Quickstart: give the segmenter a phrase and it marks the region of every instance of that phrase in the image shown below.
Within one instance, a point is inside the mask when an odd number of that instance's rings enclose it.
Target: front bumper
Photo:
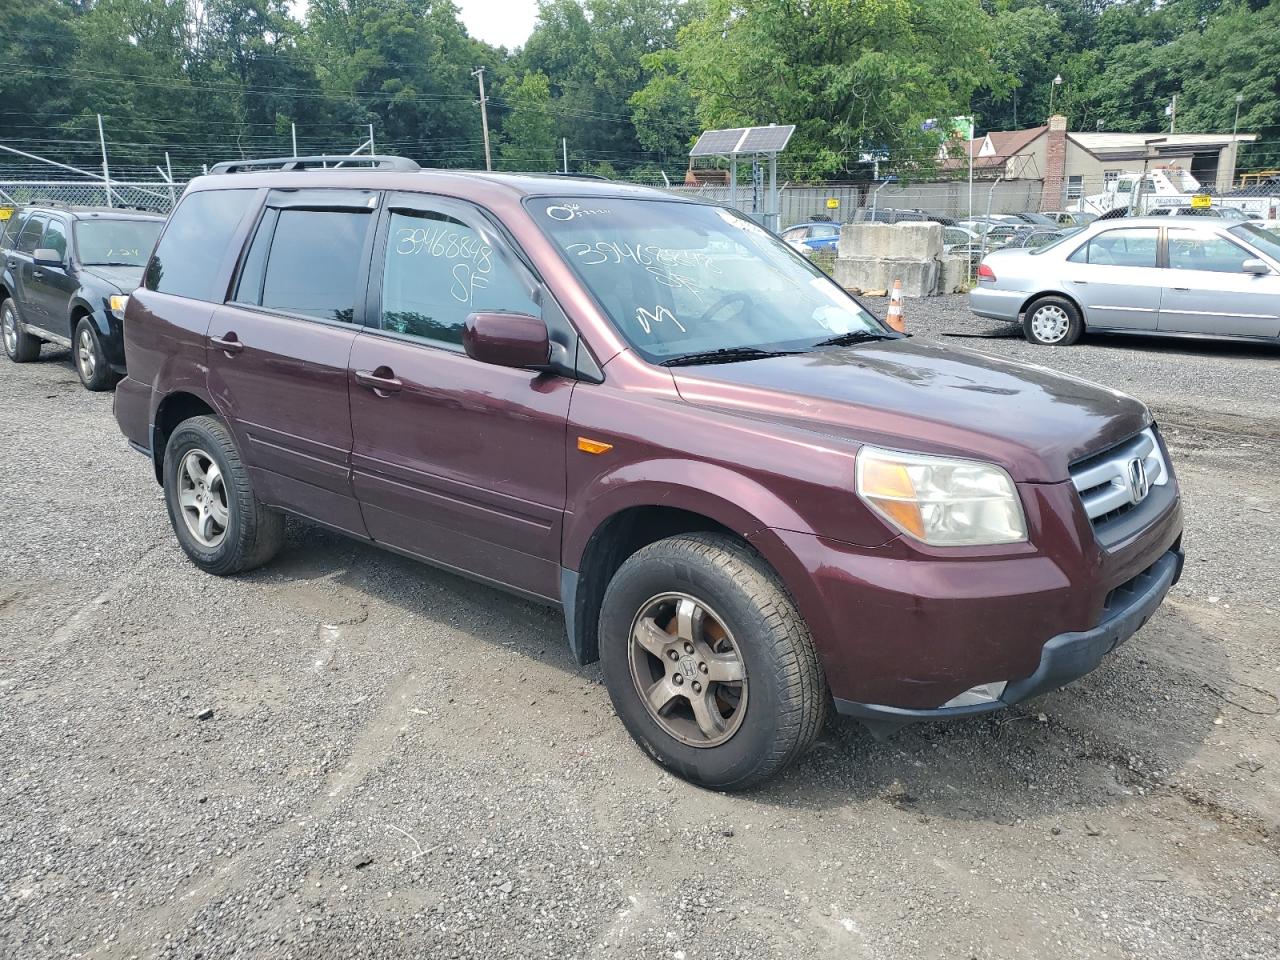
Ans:
[[[1000,697],[988,702],[930,709],[912,709],[836,699],[834,704],[840,713],[861,719],[876,733],[885,734],[912,722],[950,719],[995,711],[1062,687],[1097,668],[1105,656],[1130,638],[1149,620],[1181,575],[1184,555],[1180,547],[1174,547],[1163,554],[1147,569],[1114,591],[1101,622],[1094,629],[1057,634],[1043,645],[1038,668],[1029,676],[1008,683]]]

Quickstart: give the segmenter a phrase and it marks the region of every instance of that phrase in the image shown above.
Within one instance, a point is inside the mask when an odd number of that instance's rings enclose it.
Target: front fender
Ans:
[[[757,481],[721,465],[671,458],[661,458],[623,464],[599,475],[575,498],[582,507],[568,515],[562,545],[562,566],[577,571],[591,535],[610,517],[634,507],[668,507],[702,515],[748,539],[768,526],[809,532],[809,525],[796,510]]]

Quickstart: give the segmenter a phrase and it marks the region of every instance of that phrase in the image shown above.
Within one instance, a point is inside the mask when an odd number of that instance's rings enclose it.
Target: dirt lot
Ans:
[[[957,339],[995,331],[953,298],[907,305],[916,334],[1062,369],[1146,398],[1164,426],[1185,489],[1188,572],[1153,622],[1088,679],[999,717],[910,729],[881,744],[847,721],[834,723],[805,762],[767,788],[743,797],[703,793],[665,775],[634,747],[612,714],[597,668],[576,668],[552,612],[298,524],[278,562],[249,577],[215,581],[188,566],[170,534],[158,488],[116,431],[109,396],[84,393],[63,352],[22,369],[0,360],[0,957],[590,957],[699,958],[1268,958],[1280,957],[1280,349],[1097,340],[1066,350],[1035,349],[1017,339]]]

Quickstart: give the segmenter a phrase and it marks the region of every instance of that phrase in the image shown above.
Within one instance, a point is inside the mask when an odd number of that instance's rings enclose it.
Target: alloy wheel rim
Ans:
[[[77,356],[80,367],[86,379],[92,379],[96,368],[96,357],[91,335],[87,328],[81,331],[78,342]]]
[[[1060,341],[1066,334],[1069,327],[1069,319],[1065,311],[1056,306],[1049,305],[1039,308],[1032,317],[1032,331],[1038,339],[1050,343]]]
[[[225,481],[220,469],[208,453],[200,449],[193,449],[184,455],[178,470],[178,500],[183,519],[191,536],[204,547],[217,548],[225,538],[229,515]]]
[[[629,638],[629,664],[635,688],[650,717],[670,736],[685,745],[702,748],[718,746],[729,740],[740,728],[747,709],[748,685],[746,667],[736,642],[720,616],[705,603],[685,593],[663,593],[643,603],[633,621]]]
[[[3,334],[5,346],[8,352],[12,353],[16,353],[17,347],[17,337],[16,320],[11,306],[6,306],[3,315]]]

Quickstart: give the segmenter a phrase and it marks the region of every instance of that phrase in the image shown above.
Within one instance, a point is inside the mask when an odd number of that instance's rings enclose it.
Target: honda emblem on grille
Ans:
[[[1131,503],[1138,504],[1148,495],[1150,487],[1143,459],[1134,457],[1128,464],[1128,484]]]

